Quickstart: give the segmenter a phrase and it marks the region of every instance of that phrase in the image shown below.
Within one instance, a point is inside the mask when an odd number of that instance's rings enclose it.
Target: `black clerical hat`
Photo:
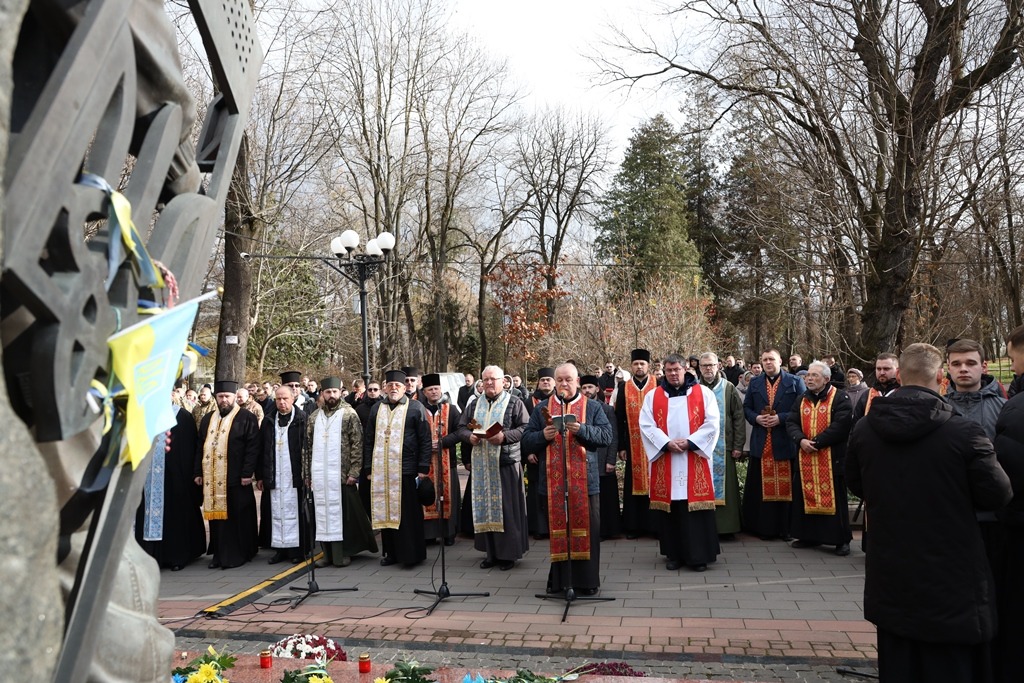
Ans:
[[[436,386],[441,386],[441,381],[440,374],[436,373],[424,374],[421,379],[422,385],[425,388]]]
[[[329,376],[331,377],[326,377],[321,380],[320,385],[321,389],[342,389],[342,383],[340,378],[335,376]]]
[[[280,374],[282,384],[299,383],[301,380],[301,372],[297,371],[285,371]]]
[[[389,383],[394,382],[404,383],[406,379],[406,373],[401,370],[390,370],[386,372],[385,383]]]
[[[432,480],[428,477],[417,478],[417,499],[421,506],[428,506],[434,503],[436,496],[435,488]]]
[[[546,377],[550,378],[554,378],[554,368],[550,367],[543,367],[538,370],[538,379],[544,378]]]
[[[408,377],[419,377],[421,374],[418,368],[414,366],[402,366],[401,371]]]
[[[222,380],[215,381],[214,390],[214,394],[225,393],[230,393],[234,394],[238,388],[238,381]]]
[[[591,375],[585,375],[580,378],[580,385],[582,386],[588,384],[599,386],[599,380],[597,376]]]
[[[631,362],[639,360],[644,361],[649,363],[651,360],[651,354],[649,350],[639,348],[631,350],[630,358]]]

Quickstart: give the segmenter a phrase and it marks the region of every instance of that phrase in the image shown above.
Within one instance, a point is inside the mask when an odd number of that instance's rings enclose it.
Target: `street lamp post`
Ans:
[[[379,269],[384,263],[395,246],[396,240],[390,232],[384,231],[375,238],[368,241],[365,247],[365,253],[353,254],[360,242],[359,234],[352,230],[347,230],[331,241],[331,250],[337,259],[337,264],[325,258],[325,263],[351,282],[359,287],[362,341],[363,351],[363,370],[362,377],[366,387],[370,381],[367,300],[368,293],[366,283]]]

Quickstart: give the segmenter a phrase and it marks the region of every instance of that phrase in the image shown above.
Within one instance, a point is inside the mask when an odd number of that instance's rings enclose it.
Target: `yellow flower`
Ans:
[[[379,677],[375,679],[373,683],[389,683],[389,679],[383,677]]]
[[[310,675],[307,679],[307,683],[333,683],[332,679],[328,676]]]

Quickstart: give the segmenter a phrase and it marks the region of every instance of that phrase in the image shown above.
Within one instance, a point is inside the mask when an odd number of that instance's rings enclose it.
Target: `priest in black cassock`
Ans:
[[[203,515],[210,523],[210,541],[208,553],[214,555],[208,567],[227,569],[243,565],[252,559],[258,551],[257,507],[253,487],[253,477],[260,458],[261,445],[257,417],[250,412],[242,409],[236,404],[237,381],[217,381],[214,387],[217,409],[203,417],[198,432],[195,465],[195,483],[203,487]]]
[[[263,499],[268,501],[265,521],[270,531],[270,545],[275,551],[268,563],[272,565],[287,559],[296,564],[304,558],[309,547],[309,534],[306,517],[302,509],[304,502],[301,461],[306,432],[306,413],[294,406],[294,393],[286,386],[279,386],[275,391],[275,410],[266,414],[261,427],[261,464],[257,471],[257,488],[262,491]]]
[[[205,530],[200,509],[202,492],[193,479],[193,473],[196,442],[196,428],[192,414],[177,405],[173,405],[176,423],[171,429],[169,451],[166,445],[166,435],[162,434],[156,439],[150,455],[151,469],[146,482],[143,499],[136,516],[135,533],[139,545],[163,567],[168,567],[173,571],[179,571],[203,553],[205,546]]]
[[[388,370],[384,387],[385,399],[371,407],[363,442],[363,469],[370,481],[371,497],[371,520],[373,528],[380,531],[383,549],[382,566],[400,563],[408,567],[415,566],[426,558],[423,508],[416,493],[422,479],[426,479],[430,469],[431,435],[423,404],[417,400],[412,400],[406,395],[405,372]]]
[[[649,481],[649,465],[642,443],[639,425],[639,415],[646,395],[655,389],[658,380],[650,371],[651,354],[649,350],[640,348],[631,350],[631,377],[619,385],[615,400],[618,441],[618,458],[625,462],[623,490],[622,522],[627,538],[635,539],[641,536],[657,536],[655,517],[650,514]]]
[[[542,491],[539,485],[540,476],[538,466],[538,456],[534,454],[523,454],[526,459],[525,468],[526,475],[525,479],[528,529],[530,534],[537,540],[548,538],[548,529],[546,525],[546,517],[540,509],[539,500]],[[555,384],[553,367],[543,367],[538,370],[537,384],[534,391],[524,402],[528,414],[532,414],[533,409],[538,405],[545,402],[552,396]]]
[[[563,363],[555,369],[555,391],[551,398],[535,408],[523,436],[523,450],[540,455],[539,503],[550,533],[550,567],[546,592],[559,593],[571,588],[581,595],[595,595],[600,585],[600,488],[597,449],[612,445],[612,428],[600,401],[589,399],[580,392],[578,370],[573,363]]]
[[[645,397],[639,420],[644,449],[650,462],[650,506],[652,514],[662,517],[658,523],[661,550],[668,558],[666,569],[674,571],[685,565],[698,572],[705,571],[708,564],[715,561],[720,550],[715,520],[716,494],[711,468],[713,449],[718,440],[720,427],[718,405],[713,392],[700,384],[688,368],[687,359],[673,353],[663,360],[664,377],[655,389]]]
[[[604,394],[597,376],[587,375],[580,378],[580,390],[587,398],[600,403],[612,428],[612,443],[596,450],[600,480],[600,538],[609,539],[621,535],[621,512],[618,481],[616,470],[618,436],[617,435],[614,408],[604,401]]]
[[[430,428],[432,444],[431,467],[429,476],[434,483],[439,498],[443,489],[444,501],[442,510],[440,499],[424,508],[425,528],[425,539],[430,540],[442,539],[446,545],[453,545],[458,530],[461,495],[455,452],[458,441],[457,434],[461,411],[442,390],[440,374],[432,373],[421,376],[421,392]],[[439,466],[443,472],[436,472]]]

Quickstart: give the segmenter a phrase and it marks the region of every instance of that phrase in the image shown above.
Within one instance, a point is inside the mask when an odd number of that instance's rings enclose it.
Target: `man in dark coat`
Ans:
[[[243,565],[252,559],[258,551],[257,507],[252,482],[259,461],[261,445],[257,417],[236,404],[237,381],[217,381],[214,387],[217,409],[203,417],[198,432],[194,472],[196,484],[203,487],[203,515],[209,521],[210,537],[208,552],[213,555],[209,567],[227,569]]]
[[[542,514],[539,505],[540,490],[539,485],[540,476],[538,466],[538,454],[524,453],[526,478],[525,476],[528,531],[537,540],[547,538],[548,530],[545,522],[546,516]],[[538,376],[534,392],[524,402],[528,416],[532,414],[533,409],[538,405],[546,402],[553,393],[555,383],[554,378],[554,367],[543,367],[538,369]]]
[[[797,539],[792,545],[796,548],[808,548],[824,544],[835,546],[835,554],[846,557],[850,552],[851,532],[845,476],[845,463],[847,442],[852,425],[853,406],[847,394],[830,382],[830,368],[823,361],[810,362],[805,378],[807,390],[790,413],[786,423],[787,433],[800,450],[792,471],[794,496],[790,532]]]
[[[375,404],[379,403],[382,399],[381,384],[376,380],[370,380],[362,398],[353,405],[362,427],[362,433],[366,435],[370,411]],[[371,514],[370,497],[370,484],[364,472],[360,471],[358,486],[359,496],[367,516]]]
[[[474,389],[475,379],[473,375],[465,372],[464,377],[465,384],[459,388],[457,399],[457,404],[461,412],[464,411],[469,401],[475,396]]]
[[[612,445],[613,431],[601,401],[592,400],[580,393],[578,370],[572,363],[563,363],[555,369],[556,394],[535,408],[523,436],[522,446],[524,451],[537,454],[540,460],[539,500],[541,514],[545,516],[550,533],[550,566],[547,584],[547,593],[559,593],[571,588],[584,595],[594,595],[600,586],[600,495],[599,470],[604,469],[604,463],[598,461],[597,450]],[[563,418],[563,427],[554,425],[555,415]],[[571,415],[573,421],[564,421]]]
[[[450,397],[443,392],[440,375],[436,373],[422,375],[422,391],[432,442],[431,469],[430,474],[439,498],[443,492],[444,501],[437,500],[424,510],[425,524],[425,539],[430,540],[443,539],[444,545],[452,546],[458,531],[461,493],[456,460],[456,447],[459,438],[457,433],[461,415],[459,408],[450,402]],[[436,470],[442,468],[443,475]]]
[[[778,538],[789,540],[792,495],[793,491],[792,468],[797,456],[797,448],[786,432],[785,423],[796,403],[806,390],[803,380],[797,376],[781,370],[781,357],[777,349],[768,349],[762,353],[760,360],[765,372],[750,381],[744,400],[744,412],[747,422],[752,425],[749,451],[751,460],[748,465],[743,501],[743,529],[766,540]]]
[[[485,569],[496,566],[502,570],[511,570],[529,546],[520,441],[529,418],[523,402],[504,390],[504,373],[499,366],[487,366],[482,373],[484,392],[476,401],[471,402],[462,416],[458,433],[465,453],[467,446],[471,447],[471,462],[465,463],[472,473],[472,520],[474,527],[474,547],[486,554],[479,566]],[[501,430],[488,436],[487,430],[497,429]]]
[[[309,533],[306,515],[302,510],[305,500],[301,462],[306,430],[306,414],[294,406],[294,397],[290,387],[280,386],[275,391],[275,409],[266,415],[261,426],[261,464],[257,471],[257,487],[269,501],[271,547],[276,551],[267,563],[275,564],[286,559],[295,564],[303,559],[309,547]]]
[[[651,354],[648,349],[632,349],[630,356],[632,376],[618,387],[615,398],[616,428],[618,436],[618,459],[624,462],[622,522],[627,539],[635,539],[642,535],[656,537],[658,533],[655,524],[656,517],[650,514],[649,483],[649,463],[643,447],[639,423],[639,417],[645,396],[656,388],[658,379],[650,372]]]
[[[387,397],[371,407],[363,442],[363,469],[370,481],[371,495],[371,521],[374,529],[381,531],[383,557],[381,566],[401,563],[407,567],[415,566],[426,559],[423,507],[417,495],[420,479],[426,479],[430,468],[431,440],[429,426],[422,403],[406,394],[406,374],[400,371],[387,371],[384,389]]]
[[[616,469],[618,439],[614,409],[611,405],[605,402],[597,377],[589,374],[580,378],[580,390],[587,398],[599,402],[611,426],[613,439],[611,444],[596,449],[598,465],[600,496],[600,538],[611,539],[621,534],[621,512],[618,479]]]
[[[991,680],[990,643],[997,630],[993,578],[974,511],[1000,509],[1013,497],[1010,482],[997,460],[991,443],[978,425],[955,414],[951,406],[939,397],[943,354],[929,344],[911,344],[900,356],[902,386],[890,396],[876,399],[869,413],[854,428],[848,448],[847,479],[850,490],[865,500],[871,515],[871,551],[866,555],[865,618],[877,626],[879,680],[903,683]]]
[[[163,567],[168,567],[173,571],[178,571],[204,553],[206,537],[201,510],[201,490],[193,480],[196,443],[196,426],[190,411],[174,405],[176,424],[170,431],[170,447],[166,451],[165,439],[158,437],[151,455],[152,468],[146,483],[143,499],[136,516],[135,535],[139,545]]]
[[[994,445],[999,463],[1010,478],[1015,495],[1008,505],[998,512],[995,533],[985,539],[996,585],[996,597],[998,617],[998,632],[993,645],[995,683],[1014,683],[1020,680],[1020,645],[1024,640],[1024,586],[1020,578],[1024,570],[1024,394],[1018,393],[1004,404],[996,422]],[[1010,357],[1013,371],[1024,377],[1024,325],[1011,332],[1007,340],[1007,352]]]

